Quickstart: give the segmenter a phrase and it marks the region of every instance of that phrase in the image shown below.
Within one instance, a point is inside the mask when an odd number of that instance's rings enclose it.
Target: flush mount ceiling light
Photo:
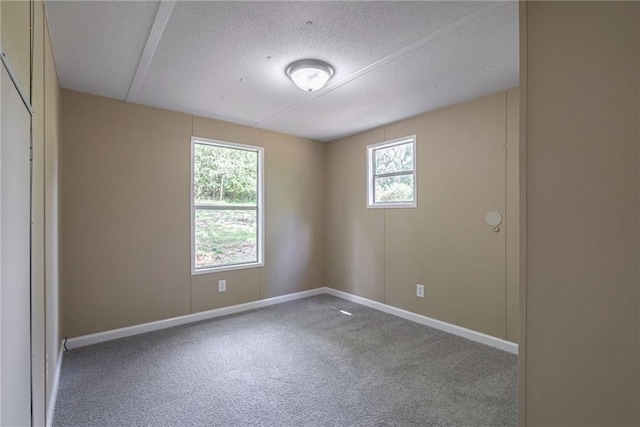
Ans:
[[[334,74],[334,69],[328,64],[322,61],[313,59],[303,59],[295,62],[289,65],[286,70],[286,73],[297,86],[304,91],[311,92],[321,89]]]

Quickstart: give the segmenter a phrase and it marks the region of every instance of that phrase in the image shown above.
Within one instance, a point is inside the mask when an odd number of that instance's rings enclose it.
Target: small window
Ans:
[[[263,148],[198,138],[192,138],[191,220],[192,224],[192,274],[261,266],[263,257]]]
[[[416,153],[416,136],[407,137],[367,146],[368,166],[368,207],[417,207],[415,151]]]

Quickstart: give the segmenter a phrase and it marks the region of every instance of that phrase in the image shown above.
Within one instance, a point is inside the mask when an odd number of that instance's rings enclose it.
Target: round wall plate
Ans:
[[[485,219],[486,223],[491,226],[495,227],[501,224],[502,220],[502,215],[497,211],[491,211],[486,214]]]

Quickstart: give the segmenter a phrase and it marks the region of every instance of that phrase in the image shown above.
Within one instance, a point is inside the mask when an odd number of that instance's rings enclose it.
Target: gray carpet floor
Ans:
[[[321,295],[248,312],[102,343],[67,352],[64,356],[54,419],[54,427],[71,426],[507,426],[517,424],[517,356],[328,295]]]

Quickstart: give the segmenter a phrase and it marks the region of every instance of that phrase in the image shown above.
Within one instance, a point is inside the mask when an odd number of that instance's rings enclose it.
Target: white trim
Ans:
[[[254,262],[256,263],[233,264],[214,267],[203,268],[192,271],[192,275],[198,275],[216,273],[237,270],[255,268],[259,268],[264,266],[264,262]]]
[[[195,271],[195,219],[194,196],[194,167],[195,147],[194,138],[192,135],[190,146],[190,206],[190,252],[191,254],[190,261],[191,270],[192,276]]]
[[[144,333],[214,318],[247,311],[255,309],[313,296],[327,293],[326,288],[319,288],[311,290],[304,291],[271,298],[211,310],[152,322],[83,336],[72,338],[67,341],[67,347],[69,350],[94,344]]]
[[[59,351],[57,362],[55,369],[53,383],[51,390],[51,394],[48,398],[47,402],[46,423],[46,427],[52,427],[53,420],[57,398],[59,385],[59,381],[61,373],[62,362],[64,351],[64,340],[60,342]]]
[[[137,96],[152,60],[176,2],[175,0],[172,1],[164,0],[161,1],[152,26],[129,89],[126,99],[127,102],[135,102]]]
[[[372,300],[328,287],[322,287],[314,289],[222,308],[137,325],[93,334],[72,338],[67,341],[67,349],[72,349],[121,338],[195,322],[247,311],[317,295],[327,294],[365,306],[408,320],[424,325],[514,354],[518,354],[518,344],[485,334],[405,310]],[[62,358],[60,354],[56,373],[55,386],[55,394],[57,394],[58,380]]]
[[[330,295],[363,305],[390,314],[446,332],[455,335],[511,353],[518,354],[518,344],[485,334],[415,313],[345,292],[326,287],[325,292]]]

